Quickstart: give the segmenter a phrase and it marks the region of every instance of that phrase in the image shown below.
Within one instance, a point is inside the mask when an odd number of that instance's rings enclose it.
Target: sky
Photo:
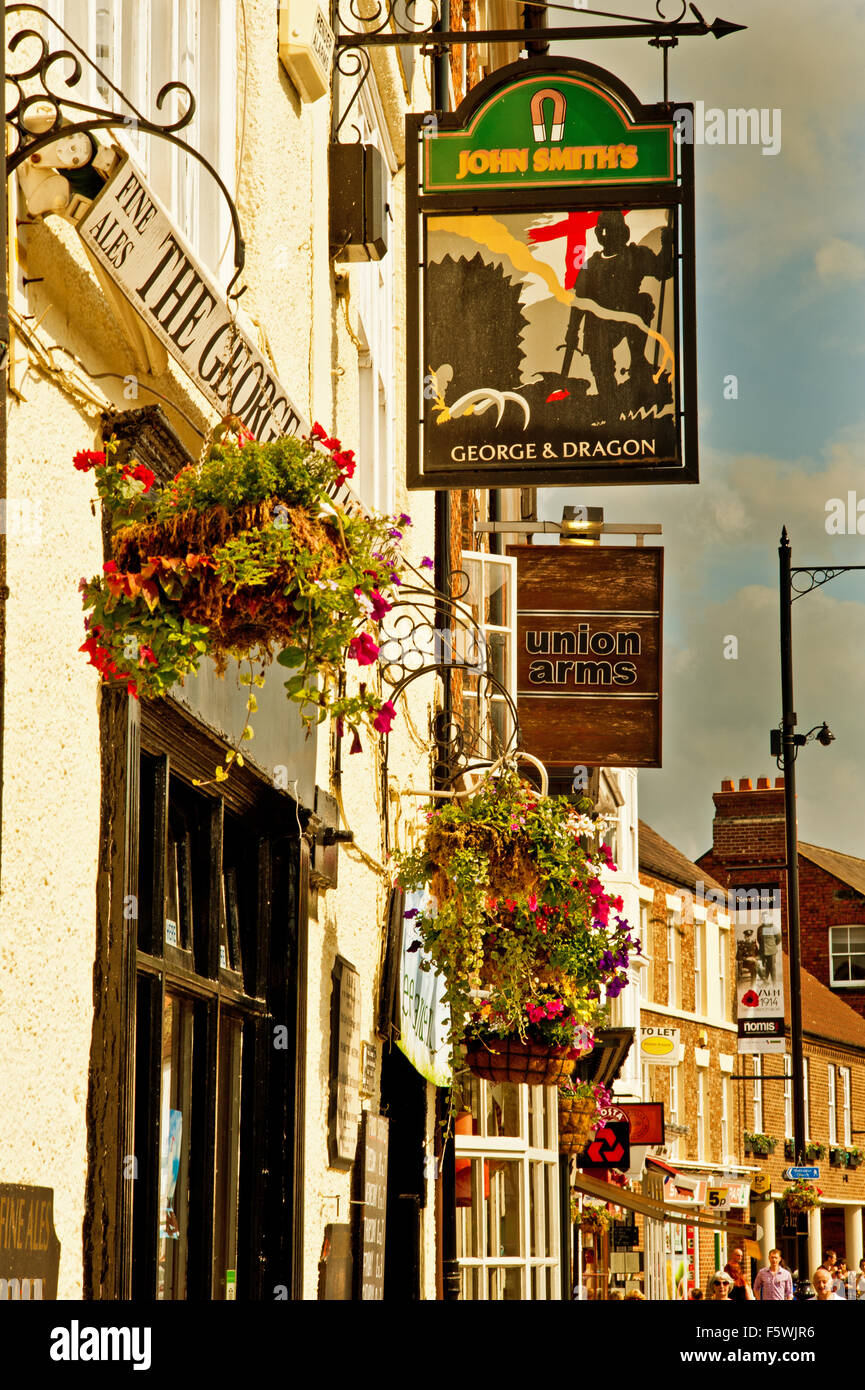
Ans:
[[[664,767],[640,771],[640,815],[692,858],[712,843],[713,795],[723,779],[781,775],[769,753],[769,731],[780,719],[778,542],[783,524],[790,534],[794,565],[865,565],[865,144],[859,136],[865,113],[860,55],[865,51],[865,0],[718,0],[719,9],[699,5],[709,24],[717,16],[749,27],[725,38],[684,38],[670,56],[670,98],[718,108],[754,107],[780,113],[780,150],[764,155],[761,145],[698,145],[695,150],[700,484],[549,489],[540,493],[540,516],[560,521],[563,505],[603,505],[607,522],[661,522],[665,549]],[[793,612],[795,701],[801,733],[826,720],[837,739],[827,750],[812,741],[797,760],[799,838],[865,857],[865,571],[842,576],[795,602]],[[660,55],[644,39],[556,46],[552,49],[612,70],[645,103],[662,99]],[[862,535],[828,533],[827,503],[852,491],[862,503]],[[624,0],[621,11],[646,19],[658,18],[653,0]],[[724,399],[725,377],[736,376],[738,398]],[[560,22],[597,23],[578,8]],[[678,0],[660,0],[667,18],[678,16]]]

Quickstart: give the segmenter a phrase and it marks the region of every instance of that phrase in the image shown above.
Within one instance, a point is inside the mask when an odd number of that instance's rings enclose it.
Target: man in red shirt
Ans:
[[[768,1253],[769,1265],[759,1271],[754,1281],[754,1292],[756,1300],[765,1301],[790,1301],[794,1298],[792,1276],[789,1270],[781,1268],[781,1250],[773,1249]]]

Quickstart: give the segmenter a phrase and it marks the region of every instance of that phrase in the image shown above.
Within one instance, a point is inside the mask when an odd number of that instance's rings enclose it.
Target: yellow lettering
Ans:
[[[634,144],[622,146],[621,167],[627,169],[635,167],[638,161],[637,148]]]

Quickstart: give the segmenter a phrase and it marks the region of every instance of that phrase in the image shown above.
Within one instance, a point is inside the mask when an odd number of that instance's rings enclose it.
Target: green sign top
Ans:
[[[614,93],[584,75],[546,70],[523,76],[492,93],[462,129],[423,132],[423,192],[578,185],[655,184],[674,181],[676,174],[672,121],[636,123]]]

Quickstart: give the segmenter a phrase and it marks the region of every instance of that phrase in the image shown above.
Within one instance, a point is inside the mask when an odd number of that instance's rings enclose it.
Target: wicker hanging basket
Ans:
[[[551,1047],[541,1043],[505,1038],[484,1042],[473,1040],[466,1043],[466,1062],[472,1073],[480,1079],[496,1084],[507,1082],[530,1085],[554,1085],[572,1073],[575,1063],[569,1047]]]
[[[594,1133],[597,1110],[595,1100],[566,1095],[560,1091],[558,1096],[559,1116],[559,1149],[561,1153],[570,1155],[580,1153],[586,1148]]]

